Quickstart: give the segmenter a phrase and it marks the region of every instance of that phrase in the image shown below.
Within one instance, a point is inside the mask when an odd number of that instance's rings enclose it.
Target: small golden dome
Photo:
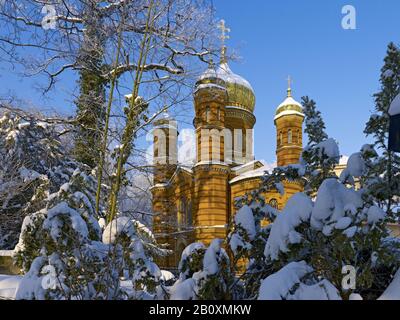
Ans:
[[[240,76],[232,72],[225,59],[222,59],[221,63],[217,66],[210,64],[209,68],[200,76],[196,83],[195,87],[196,89],[207,87],[208,85],[215,86],[225,87],[228,95],[227,106],[233,106],[242,108],[252,112],[254,111],[255,103],[255,96],[254,91],[249,82]]]
[[[287,91],[287,98],[278,106],[276,110],[276,114],[274,119],[280,118],[281,116],[288,115],[296,114],[304,117],[302,105],[294,99],[293,99],[292,95],[292,91],[290,85],[290,77],[289,79],[289,85]]]

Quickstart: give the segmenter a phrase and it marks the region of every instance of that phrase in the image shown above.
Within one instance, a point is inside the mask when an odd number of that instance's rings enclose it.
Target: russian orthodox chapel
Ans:
[[[193,92],[195,116],[193,122],[196,140],[196,159],[193,166],[180,165],[177,160],[177,128],[176,121],[168,115],[161,116],[154,124],[154,152],[154,184],[151,189],[153,200],[153,230],[159,243],[168,243],[173,253],[158,263],[164,268],[174,268],[178,265],[182,251],[190,243],[200,241],[207,245],[215,238],[225,238],[228,231],[228,225],[235,213],[234,199],[260,187],[262,177],[266,169],[262,162],[254,159],[253,148],[253,130],[256,120],[254,113],[256,100],[254,91],[249,82],[231,70],[226,60],[226,47],[223,46],[220,62],[216,65],[212,63],[197,80]],[[301,104],[293,99],[289,81],[286,99],[277,107],[273,121],[276,128],[276,147],[277,165],[282,166],[298,163],[302,150],[302,126],[304,117]],[[285,193],[281,195],[277,190],[270,190],[264,195],[267,202],[281,211],[288,199],[295,193],[302,191],[302,183],[285,181],[284,186]]]

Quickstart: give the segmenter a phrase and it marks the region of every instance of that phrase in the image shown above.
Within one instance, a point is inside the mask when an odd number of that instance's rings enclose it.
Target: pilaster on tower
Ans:
[[[160,116],[154,123],[153,134],[153,141],[154,145],[153,152],[154,176],[154,184],[167,183],[177,168],[177,141],[178,137],[177,124],[176,120],[165,111]]]
[[[171,193],[171,189],[170,180],[177,168],[177,141],[178,133],[176,120],[170,116],[167,112],[163,112],[154,123],[153,134],[153,169],[153,185],[151,189],[152,196],[153,222],[153,232],[158,242],[164,244],[168,244],[170,248],[175,248],[175,240],[170,235],[176,231],[175,222],[175,213],[173,209],[174,205],[174,199]],[[167,267],[172,267],[176,263],[174,255],[169,255],[164,257],[160,257],[157,262],[160,266]]]
[[[209,82],[204,78],[201,83],[197,84],[194,94],[195,110],[195,115],[194,124],[196,132],[197,150],[196,163],[203,162],[225,162],[224,149],[225,107],[227,99],[227,91],[225,87],[225,83],[219,79],[215,83]],[[214,71],[214,67],[211,63],[207,71],[210,75],[210,79],[215,79],[213,75]]]

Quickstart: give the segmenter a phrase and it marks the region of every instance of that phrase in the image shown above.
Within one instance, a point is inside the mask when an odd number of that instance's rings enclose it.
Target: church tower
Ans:
[[[171,209],[175,204],[174,199],[171,195],[170,184],[170,180],[177,168],[177,141],[178,133],[176,120],[170,116],[167,112],[163,112],[154,123],[153,134],[153,185],[151,189],[152,197],[152,205],[154,214],[153,223],[153,231],[159,243],[168,244],[170,248],[175,248],[175,238],[168,236],[172,233],[176,231],[176,221],[175,212]],[[161,257],[158,262],[161,266],[171,266],[176,263],[174,254],[165,257]]]
[[[276,128],[277,148],[276,147],[277,163],[278,166],[285,166],[298,163],[302,152],[302,127],[304,116],[302,109],[302,105],[292,98],[292,93],[290,79],[289,77],[288,81],[287,98],[278,106],[274,120]]]
[[[221,32],[222,47],[220,63],[216,65],[210,63],[209,67],[198,79],[195,86],[194,95],[195,115],[194,124],[196,132],[197,154],[196,163],[193,168],[194,182],[194,192],[196,199],[194,204],[195,240],[208,244],[215,238],[225,238],[227,234],[227,228],[231,214],[230,180],[233,167],[244,164],[254,159],[252,130],[255,123],[255,118],[253,114],[255,103],[255,96],[251,85],[242,77],[232,72],[227,62],[225,41],[228,37],[225,33],[229,31],[222,19],[219,25]]]
[[[194,192],[196,195],[196,200],[194,204],[195,240],[208,244],[215,238],[224,238],[226,235],[226,226],[228,222],[227,211],[229,207],[229,200],[228,179],[230,172],[230,166],[225,162],[224,145],[225,139],[224,135],[225,121],[225,108],[227,100],[227,93],[224,80],[217,76],[214,65],[212,63],[196,84],[194,95],[195,113],[194,123],[196,134],[197,152],[196,163],[193,169],[194,179]]]
[[[166,183],[171,178],[177,167],[177,137],[178,139],[177,123],[175,119],[169,115],[167,111],[164,111],[154,123],[153,132],[153,139],[154,147],[153,151],[154,175],[154,184]]]

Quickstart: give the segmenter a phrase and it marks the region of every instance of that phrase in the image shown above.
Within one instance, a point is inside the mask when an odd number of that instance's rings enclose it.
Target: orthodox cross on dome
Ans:
[[[292,96],[291,91],[292,93],[291,87],[292,81],[292,77],[291,79],[290,74],[287,79],[288,83],[287,96],[287,97],[291,97]]]
[[[226,51],[225,40],[230,38],[228,34],[231,31],[230,28],[226,27],[225,22],[226,21],[222,19],[217,26],[221,31],[221,35],[219,37],[222,43],[221,56],[221,63],[226,63]]]

